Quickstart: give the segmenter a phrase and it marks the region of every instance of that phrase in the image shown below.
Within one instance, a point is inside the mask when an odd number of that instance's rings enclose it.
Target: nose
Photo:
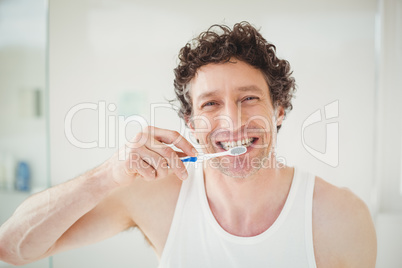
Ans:
[[[245,118],[242,113],[244,113],[242,111],[241,102],[235,101],[229,101],[225,103],[224,108],[220,116],[219,117],[219,123],[222,128],[225,128],[231,131],[234,131],[241,128],[245,120]]]

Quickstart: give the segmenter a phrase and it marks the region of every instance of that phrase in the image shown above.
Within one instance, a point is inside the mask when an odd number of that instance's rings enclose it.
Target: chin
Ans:
[[[239,157],[223,157],[211,159],[209,163],[211,168],[215,168],[225,175],[234,178],[246,178],[254,175],[257,171],[261,169],[262,165],[253,163],[250,160],[250,156],[251,155],[247,154]],[[259,159],[258,157],[255,159]]]
[[[249,169],[240,169],[242,170],[228,169],[220,168],[220,170],[224,175],[237,179],[245,179],[255,174],[259,169],[255,168]]]

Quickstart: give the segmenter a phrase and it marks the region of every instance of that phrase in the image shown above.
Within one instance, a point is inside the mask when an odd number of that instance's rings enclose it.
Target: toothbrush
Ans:
[[[216,157],[228,155],[235,156],[241,155],[247,152],[247,148],[243,146],[238,146],[227,151],[218,153],[206,154],[196,157],[184,157],[180,158],[182,162],[195,162],[200,160],[201,161]]]

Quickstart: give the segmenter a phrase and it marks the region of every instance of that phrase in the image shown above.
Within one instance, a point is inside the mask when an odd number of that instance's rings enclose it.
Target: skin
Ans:
[[[187,172],[178,157],[184,155],[195,155],[193,146],[177,132],[151,127],[133,138],[128,151],[121,148],[113,157],[94,169],[74,179],[33,196],[22,204],[8,221],[0,227],[0,259],[13,264],[25,264],[70,249],[101,241],[131,227],[138,227],[143,232],[160,258],[169,232],[182,181],[187,178]],[[191,93],[194,106],[194,115],[212,122],[207,132],[197,131],[205,126],[205,120],[190,120],[188,124],[205,152],[210,153],[222,151],[218,141],[236,140],[245,136],[258,138],[242,157],[221,157],[217,161],[218,168],[212,168],[211,162],[206,162],[204,171],[206,192],[210,207],[219,224],[228,232],[240,236],[251,236],[259,234],[271,226],[281,211],[288,195],[293,176],[294,168],[277,164],[273,152],[276,139],[276,125],[282,124],[284,112],[281,107],[274,108],[268,94],[268,87],[260,71],[240,61],[230,63],[209,64],[199,69],[196,76],[191,82]],[[376,235],[369,211],[363,201],[347,189],[334,186],[316,176],[313,200],[313,239],[317,267],[375,267],[376,253]],[[271,167],[263,168],[259,165],[240,168],[235,161],[246,157],[260,159],[262,163],[271,163]],[[165,144],[173,144],[183,150],[184,154],[177,153]],[[237,119],[230,124],[225,120],[213,120],[218,116]],[[132,156],[123,161],[117,158],[128,153]]]

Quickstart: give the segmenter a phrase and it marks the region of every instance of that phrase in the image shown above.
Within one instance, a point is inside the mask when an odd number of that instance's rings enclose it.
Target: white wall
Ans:
[[[374,182],[373,148],[374,140],[375,61],[374,40],[374,21],[376,6],[375,0],[307,1],[233,1],[198,1],[183,3],[179,1],[155,1],[146,3],[135,1],[51,0],[50,5],[50,103],[51,145],[51,175],[53,184],[60,183],[85,171],[107,159],[117,148],[79,149],[70,144],[64,135],[64,119],[70,108],[80,103],[105,101],[121,107],[125,105],[138,105],[132,110],[144,115],[149,122],[149,106],[141,107],[141,102],[155,103],[173,97],[173,70],[179,49],[191,38],[214,23],[232,24],[246,19],[261,29],[262,34],[277,46],[279,55],[291,61],[298,86],[297,97],[294,101],[294,109],[289,115],[278,136],[279,154],[285,157],[288,164],[302,166],[336,185],[348,187],[373,208],[371,193]],[[138,233],[129,238],[121,235],[103,244],[54,256],[55,268],[99,266],[102,262],[107,263],[112,259],[119,263],[118,267],[155,267],[157,263],[149,248],[143,246],[143,239]],[[339,164],[333,168],[310,155],[301,143],[301,127],[309,115],[333,101],[339,101],[339,116],[327,122],[339,123]],[[86,141],[97,140],[97,111],[85,110],[75,117],[73,123],[73,130],[76,137]],[[325,151],[325,121],[311,126],[305,130],[307,144],[320,151]],[[156,119],[156,126],[179,130],[180,122],[173,112],[159,110]],[[125,104],[118,100],[128,92],[138,92],[143,98],[140,103],[133,101]],[[138,127],[133,125],[126,136],[132,136]],[[118,254],[124,250],[133,254]],[[108,116],[116,113],[107,112]]]

